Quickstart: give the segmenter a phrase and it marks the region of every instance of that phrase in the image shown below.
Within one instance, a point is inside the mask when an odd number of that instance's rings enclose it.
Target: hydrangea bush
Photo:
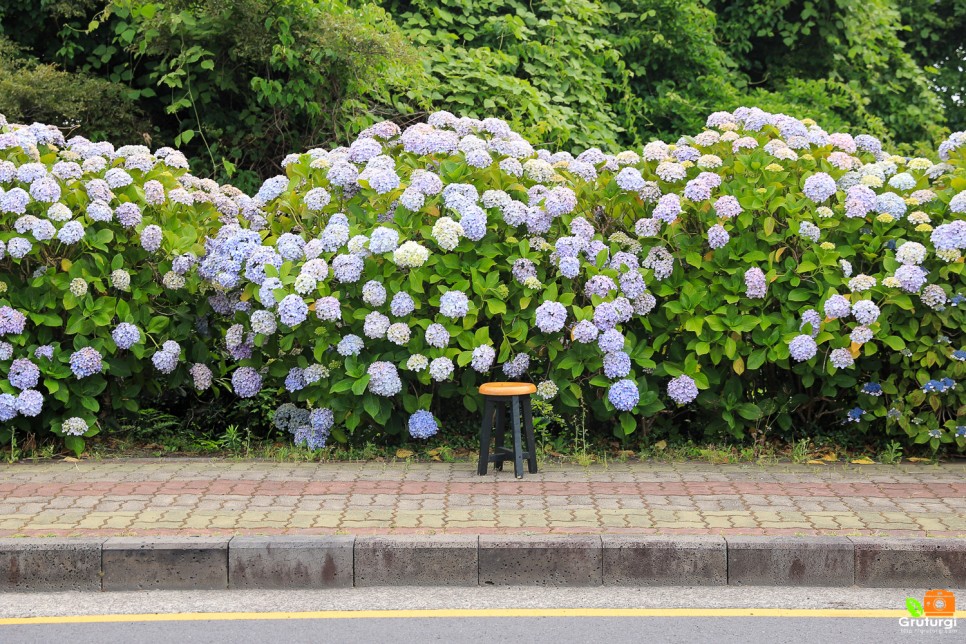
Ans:
[[[206,300],[198,294],[204,283],[196,276],[197,255],[203,251],[203,242],[219,216],[234,216],[249,199],[209,181],[198,180],[185,172],[189,164],[182,154],[167,147],[152,153],[143,146],[115,147],[76,136],[66,141],[59,129],[39,124],[28,126],[9,124],[0,116],[0,365],[5,377],[0,383],[0,439],[9,440],[11,430],[53,429],[75,452],[83,451],[83,437],[97,434],[104,422],[126,411],[137,411],[139,400],[188,383],[206,389],[222,367],[204,365],[213,357],[207,334]]]
[[[199,271],[219,292],[211,301],[215,309],[232,312],[230,302],[252,303],[249,312],[235,309],[224,341],[245,372],[233,379],[238,395],[251,396],[261,389],[286,390],[292,402],[277,424],[313,446],[367,422],[426,438],[453,403],[477,410],[476,387],[485,380],[527,379],[566,413],[588,410],[621,434],[691,421],[712,431],[742,436],[747,428],[837,422],[904,432],[916,442],[965,444],[962,389],[955,386],[963,372],[962,250],[966,248],[964,134],[953,135],[940,150],[941,162],[889,155],[873,136],[828,133],[811,121],[745,108],[710,115],[705,132],[612,155],[593,148],[578,155],[539,150],[497,119],[475,120],[441,112],[403,131],[390,122],[375,125],[347,147],[288,156],[283,174],[266,181],[254,198],[262,213],[224,225],[210,241]]]
[[[487,380],[529,380],[566,415],[589,413],[621,435],[693,424],[718,434],[836,422],[906,435],[915,442],[966,444],[961,378],[964,370],[962,252],[966,245],[966,133],[953,134],[939,149],[939,162],[890,156],[872,136],[826,132],[810,121],[745,108],[710,115],[705,132],[612,155],[593,148],[578,155],[536,149],[499,119],[474,120],[440,112],[402,132],[393,122],[377,123],[349,146],[288,156],[283,174],[267,180],[252,198],[185,173],[177,152],[66,141],[46,127],[5,127],[0,139],[5,284],[0,319],[6,375],[0,407],[7,420],[29,423],[44,413],[57,433],[90,434],[104,403],[133,410],[140,393],[189,383],[202,390],[222,376],[242,399],[270,391],[287,398],[274,415],[275,424],[312,449],[369,424],[427,439],[458,406],[478,410],[477,386]]]

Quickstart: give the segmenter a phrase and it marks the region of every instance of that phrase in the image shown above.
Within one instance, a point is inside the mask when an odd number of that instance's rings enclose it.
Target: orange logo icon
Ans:
[[[930,617],[954,617],[956,607],[955,596],[951,591],[935,589],[926,592],[924,598],[923,605],[925,616]]]

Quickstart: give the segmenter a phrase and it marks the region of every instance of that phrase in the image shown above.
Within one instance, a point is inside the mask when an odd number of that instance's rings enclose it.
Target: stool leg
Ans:
[[[514,444],[514,474],[517,479],[523,479],[523,470],[521,436],[520,402],[518,396],[512,396],[512,424]]]
[[[523,397],[523,418],[526,440],[528,456],[528,469],[529,473],[533,474],[537,473],[537,464],[535,440],[532,413],[531,401],[529,396]]]
[[[478,475],[486,475],[489,461],[489,447],[492,422],[493,408],[493,404],[490,399],[486,398],[485,400],[481,427],[480,440],[480,452],[478,464]]]
[[[504,455],[501,450],[505,445],[506,419],[506,406],[505,401],[501,400],[495,403],[496,413],[496,421],[495,425],[496,439],[496,448],[495,452],[501,457],[494,462],[495,469],[499,471],[503,470]]]

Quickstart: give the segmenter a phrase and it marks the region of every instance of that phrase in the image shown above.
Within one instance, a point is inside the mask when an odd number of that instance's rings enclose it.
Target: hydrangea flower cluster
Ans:
[[[840,388],[854,377],[826,372],[820,351],[836,369],[864,370],[867,355],[890,362],[890,373],[905,374],[927,353],[916,333],[899,334],[898,327],[914,319],[918,328],[962,328],[957,266],[966,247],[965,201],[951,177],[961,175],[965,147],[956,134],[939,150],[946,163],[890,156],[875,138],[826,131],[813,122],[743,107],[710,115],[705,131],[670,142],[653,141],[639,151],[567,153],[536,149],[499,119],[473,119],[440,112],[403,130],[391,123],[377,124],[343,147],[295,153],[252,197],[185,172],[188,161],[173,150],[98,144],[45,127],[0,125],[0,161],[13,167],[0,173],[0,214],[10,234],[3,237],[0,300],[0,352],[13,393],[0,400],[0,413],[88,417],[33,395],[33,361],[64,361],[78,378],[104,378],[118,359],[156,389],[187,375],[200,391],[228,374],[238,397],[284,391],[297,404],[286,427],[297,441],[314,449],[326,443],[334,426],[373,422],[405,432],[399,409],[427,410],[434,397],[467,400],[498,363],[505,378],[535,379],[540,397],[571,411],[590,404],[597,419],[617,411],[653,415],[667,403],[685,404],[767,363]],[[81,251],[104,240],[127,239],[119,259],[109,252],[100,275],[82,266]],[[54,342],[34,334],[51,314],[62,315],[70,342]],[[412,436],[427,437],[438,421],[417,410],[408,421]],[[39,280],[53,295],[37,305],[25,300],[28,280]],[[199,243],[186,248],[169,221],[195,226]],[[937,368],[960,369],[955,352],[935,352]],[[662,392],[644,382],[685,371]],[[154,310],[138,299],[159,288],[165,301]],[[90,321],[63,308],[65,301],[91,313]],[[684,413],[703,417],[702,401]],[[157,369],[136,368],[135,361],[148,359]]]

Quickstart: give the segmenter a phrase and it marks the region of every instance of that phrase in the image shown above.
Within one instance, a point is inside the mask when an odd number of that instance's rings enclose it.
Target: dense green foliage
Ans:
[[[187,152],[198,173],[232,178],[241,187],[254,188],[289,151],[344,142],[382,117],[403,123],[437,108],[468,116],[498,115],[538,144],[575,152],[594,145],[610,150],[699,129],[708,112],[750,104],[796,116],[812,116],[831,128],[853,127],[892,141],[905,153],[935,148],[947,124],[961,130],[966,122],[962,66],[966,17],[965,0],[897,2],[892,0],[556,0],[531,4],[517,0],[381,0],[370,2],[351,0],[80,0],[75,2],[15,0],[0,8],[0,34],[21,48],[14,56],[9,44],[0,45],[0,107],[12,118],[79,125],[84,133],[122,142],[178,145]],[[52,98],[41,106],[36,98],[41,90]],[[15,72],[32,69],[30,83]]]

